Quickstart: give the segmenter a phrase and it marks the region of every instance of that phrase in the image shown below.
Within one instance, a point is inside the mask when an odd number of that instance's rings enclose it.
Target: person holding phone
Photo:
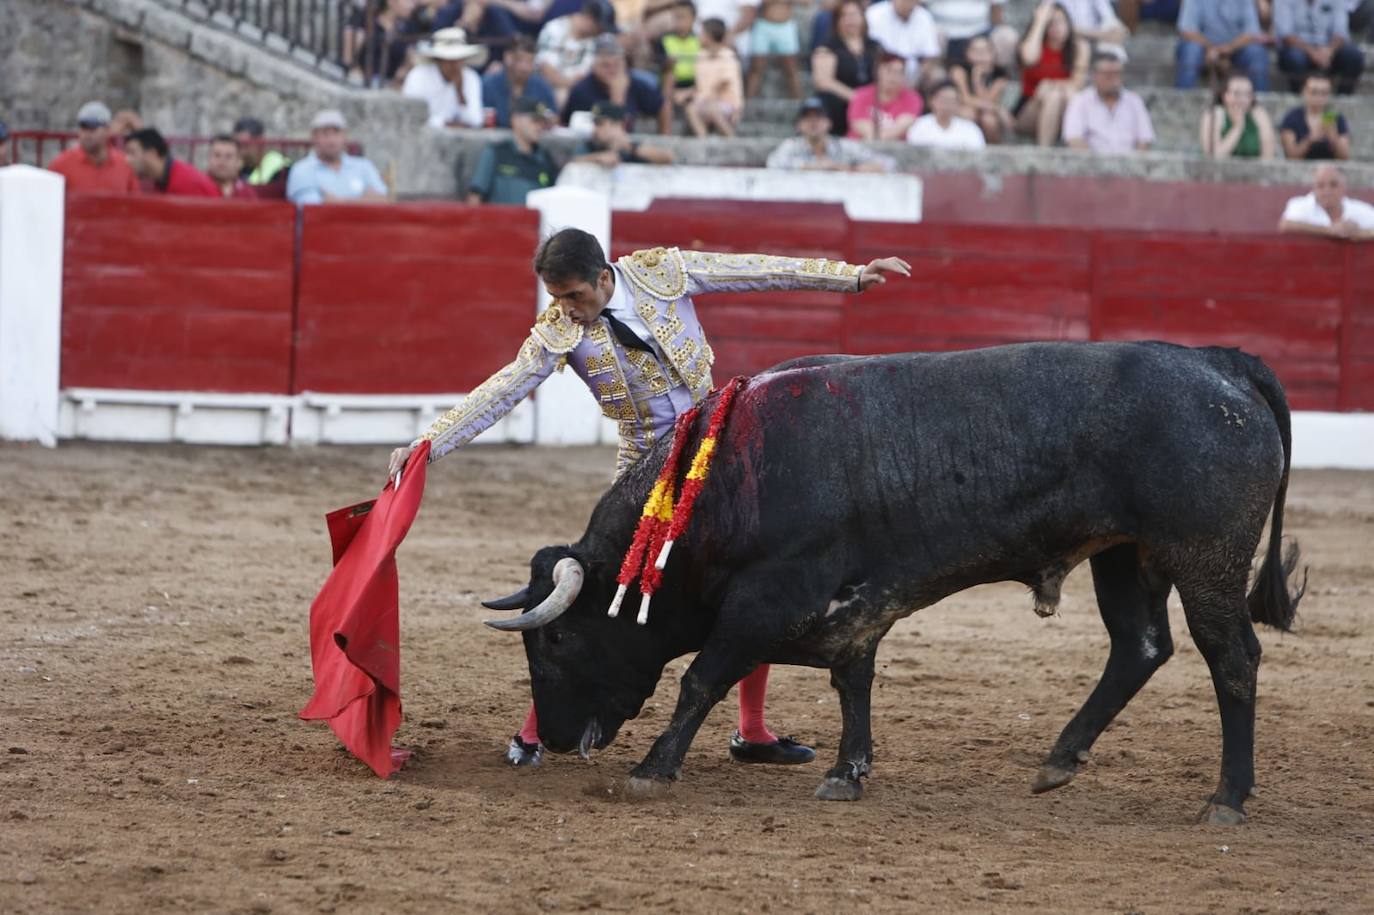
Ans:
[[[1227,81],[1225,89],[1216,103],[1203,114],[1200,129],[1200,141],[1205,156],[1215,159],[1237,158],[1271,160],[1276,155],[1277,139],[1272,120],[1263,107],[1256,104],[1254,88],[1249,78],[1243,74],[1232,74]]]
[[[1348,124],[1344,116],[1329,109],[1332,87],[1330,77],[1319,73],[1309,73],[1304,82],[1302,92],[1303,105],[1287,112],[1280,125],[1280,136],[1287,159],[1300,159],[1317,160],[1330,159],[1347,160],[1351,154],[1351,141]]]

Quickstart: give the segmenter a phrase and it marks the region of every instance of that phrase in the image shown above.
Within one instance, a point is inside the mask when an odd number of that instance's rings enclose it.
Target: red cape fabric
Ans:
[[[398,488],[390,481],[376,500],[340,509],[326,516],[335,566],[312,604],[310,614],[311,655],[316,686],[314,694],[299,716],[307,720],[326,720],[343,745],[381,777],[387,778],[402,766],[410,752],[392,747],[392,738],[401,721],[398,575],[394,554],[417,514],[424,488],[430,443],[424,442],[412,453]]]

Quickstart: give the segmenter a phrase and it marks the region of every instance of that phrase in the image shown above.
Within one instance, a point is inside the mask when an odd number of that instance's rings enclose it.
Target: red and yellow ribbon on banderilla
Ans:
[[[694,406],[679,416],[675,424],[672,446],[659,475],[645,503],[632,541],[617,578],[618,588],[608,611],[610,617],[617,617],[629,586],[638,578],[640,582],[641,601],[636,620],[641,625],[646,624],[652,596],[661,585],[662,574],[675,541],[685,530],[690,520],[694,504],[710,472],[720,432],[736,395],[748,380],[745,376],[735,376],[719,392],[719,398],[705,433],[690,464],[678,496],[675,483],[686,442],[700,413],[700,406]]]

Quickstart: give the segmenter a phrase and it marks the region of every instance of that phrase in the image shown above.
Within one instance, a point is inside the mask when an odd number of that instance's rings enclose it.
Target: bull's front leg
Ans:
[[[722,647],[708,645],[699,653],[682,678],[678,700],[670,724],[657,739],[643,761],[632,770],[629,786],[632,793],[641,794],[655,793],[680,776],[682,762],[699,728],[710,711],[740,679],[749,674],[756,664]]]
[[[871,729],[871,687],[874,676],[876,646],[858,659],[833,667],[831,673],[831,684],[838,691],[842,715],[842,733],[837,762],[814,793],[821,800],[854,801],[861,798],[863,789],[860,779],[870,774],[872,754]]]

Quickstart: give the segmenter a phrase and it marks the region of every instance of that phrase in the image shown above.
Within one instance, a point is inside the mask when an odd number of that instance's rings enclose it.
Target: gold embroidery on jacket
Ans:
[[[463,426],[473,417],[489,409],[504,396],[509,388],[519,383],[521,379],[533,369],[537,369],[541,361],[540,343],[532,336],[523,343],[515,360],[500,369],[467,395],[460,403],[435,420],[420,438],[434,442],[442,440],[450,431]]]
[[[635,252],[628,256],[620,259],[617,263],[630,280],[659,299],[672,301],[686,294],[688,278],[680,249],[659,247]]]
[[[626,350],[626,361],[639,372],[641,385],[646,388],[650,396],[656,396],[668,393],[671,387],[670,383],[661,370],[657,359],[649,352],[642,350]]]
[[[584,332],[583,326],[573,321],[557,303],[550,305],[539,317],[531,331],[550,353],[565,354],[571,352],[581,342]]]

